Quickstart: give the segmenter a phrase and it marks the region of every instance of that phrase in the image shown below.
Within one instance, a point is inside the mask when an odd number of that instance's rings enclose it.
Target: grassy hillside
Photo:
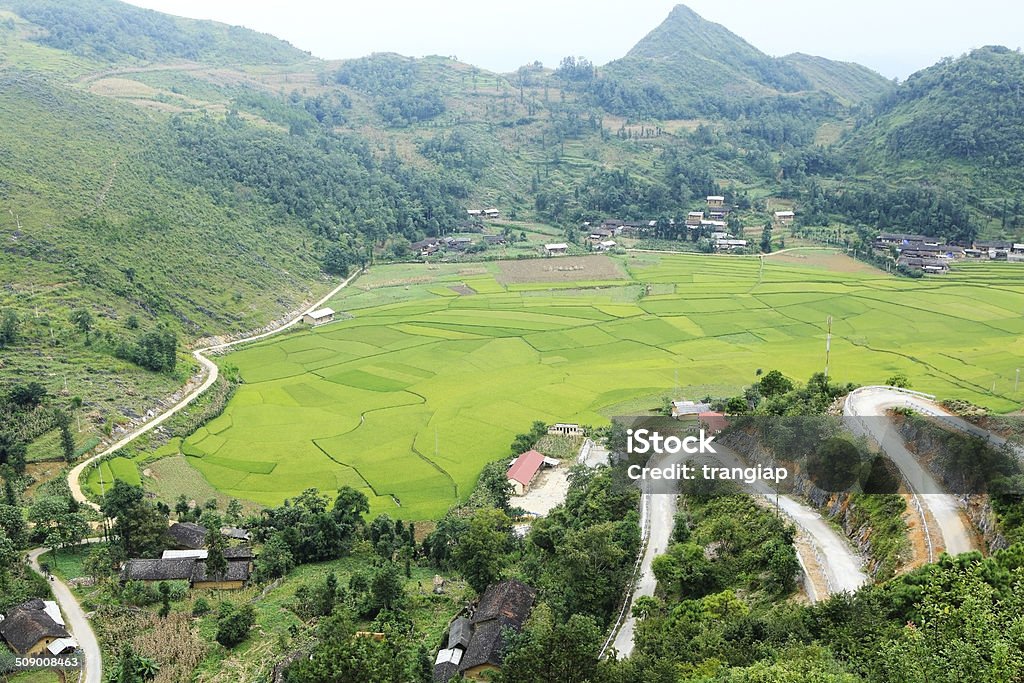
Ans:
[[[3,0],[0,7],[14,12],[40,28],[32,39],[40,44],[103,61],[181,59],[234,63],[267,64],[292,63],[308,59],[309,55],[272,36],[240,27],[176,17],[110,0]]]
[[[841,62],[801,53],[796,53],[783,57],[781,61],[790,65],[803,75],[810,88],[830,94],[845,104],[869,103],[892,91],[893,84],[875,71],[855,63]]]

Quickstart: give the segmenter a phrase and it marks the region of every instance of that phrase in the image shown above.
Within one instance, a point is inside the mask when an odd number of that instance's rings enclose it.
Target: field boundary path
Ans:
[[[899,407],[909,408],[941,419],[943,424],[980,436],[999,438],[970,424],[940,407],[931,395],[890,386],[870,386],[857,389],[849,394],[844,405],[844,416],[858,418],[854,431],[870,436],[900,470],[920,516],[928,547],[929,561],[935,561],[936,548],[941,548],[952,556],[978,549],[975,536],[955,495],[923,492],[941,490],[934,479],[908,450],[904,441],[892,427],[889,421],[859,419],[867,417],[884,417],[887,410]],[[935,522],[928,525],[929,518]]]
[[[66,617],[68,630],[78,643],[83,653],[82,673],[79,678],[80,683],[102,683],[102,660],[98,641],[83,610],[69,587],[52,573],[49,577],[43,572],[38,560],[43,553],[50,551],[49,547],[38,547],[29,551],[28,556],[31,569],[48,580],[52,592],[61,609]],[[82,543],[92,542],[87,540]]]
[[[87,498],[82,491],[79,481],[81,474],[93,463],[106,456],[116,452],[136,439],[164,422],[188,405],[206,391],[219,377],[219,367],[206,357],[206,353],[218,353],[237,345],[261,340],[287,330],[300,322],[305,314],[319,308],[364,272],[360,271],[347,278],[316,302],[273,329],[194,350],[193,355],[200,364],[206,379],[197,387],[164,411],[125,436],[107,448],[76,465],[68,474],[68,482],[73,498],[78,502],[99,511],[99,506]]]

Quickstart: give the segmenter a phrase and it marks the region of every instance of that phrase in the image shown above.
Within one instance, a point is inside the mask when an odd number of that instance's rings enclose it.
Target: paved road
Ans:
[[[209,388],[217,380],[219,372],[218,366],[206,357],[205,353],[221,351],[234,346],[263,339],[287,330],[301,321],[304,314],[320,307],[361,274],[356,272],[307,309],[273,330],[195,350],[193,354],[202,367],[205,380],[196,388],[165,411],[144,424],[109,447],[76,465],[69,473],[68,480],[72,495],[76,501],[89,506],[98,511],[100,507],[87,498],[82,491],[79,481],[82,472],[98,459],[117,451],[164,422],[184,408]]]
[[[936,524],[931,528],[924,522],[930,547],[939,544],[952,556],[977,549],[976,537],[961,511],[955,496],[936,492],[942,490],[934,479],[908,450],[903,439],[888,420],[868,419],[850,423],[854,430],[871,437],[901,471],[915,496],[930,512]],[[943,416],[964,424],[968,424],[943,409],[926,395],[887,387],[872,386],[856,390],[847,397],[843,413],[849,417],[870,417],[885,416],[888,409],[904,407],[928,414]],[[969,425],[974,430],[978,428]]]
[[[81,680],[85,683],[102,683],[102,662],[99,644],[84,612],[69,587],[54,575],[49,582],[52,591],[65,616],[67,627],[79,644],[84,656],[84,676]],[[29,551],[30,567],[39,574],[44,575],[38,561],[39,556],[50,549],[42,547]]]
[[[812,601],[824,599],[835,592],[854,592],[869,580],[863,571],[861,559],[845,538],[826,523],[818,512],[788,496],[779,496],[777,500],[781,511],[807,536],[815,556],[802,562],[802,566],[821,566],[826,590],[823,595],[809,590],[809,596]],[[634,591],[626,608],[624,620],[612,643],[620,657],[629,657],[633,651],[636,619],[632,615],[632,606],[639,597],[653,596],[657,584],[652,568],[654,558],[666,552],[670,542],[676,510],[677,495],[644,492],[641,503],[641,527],[646,530],[647,544],[641,561]],[[717,461],[732,468],[744,465],[736,453],[716,441]],[[764,496],[774,504],[777,496],[766,484],[760,482],[750,487],[751,494]],[[652,467],[663,467],[685,461],[682,455],[660,457],[652,463]],[[807,552],[802,547],[797,552]]]

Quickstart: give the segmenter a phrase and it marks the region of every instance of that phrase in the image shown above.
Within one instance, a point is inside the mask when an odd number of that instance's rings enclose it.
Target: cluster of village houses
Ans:
[[[706,196],[707,209],[689,212],[685,222],[689,231],[699,230],[713,241],[716,251],[725,252],[748,248],[749,242],[728,232],[726,220],[732,208],[726,204],[724,196]],[[587,232],[590,251],[607,252],[618,246],[615,238],[619,236],[637,238],[653,235],[657,224],[656,220],[634,221],[625,221],[617,219],[606,219],[597,226],[585,221],[582,227]],[[449,237],[430,237],[413,243],[409,247],[420,256],[430,256],[439,252],[464,252],[477,243],[470,237]],[[501,218],[499,209],[485,209],[471,209],[466,213],[480,226],[484,219],[491,220]],[[565,255],[570,251],[570,244],[560,242],[543,245],[542,254],[549,256]],[[776,225],[787,225],[793,222],[795,215],[793,211],[775,211],[774,218]],[[489,246],[505,245],[507,239],[502,235],[482,235],[481,242]],[[672,218],[668,223],[674,227],[677,222]]]
[[[925,235],[898,233],[881,233],[874,241],[873,246],[877,253],[886,253],[895,248],[898,254],[897,265],[930,273],[943,273],[948,271],[952,262],[961,259],[975,259],[998,260],[1013,262],[1024,262],[1024,243],[1014,243],[1006,241],[975,241],[969,246],[947,244],[941,239]]]
[[[219,530],[229,544],[223,551],[228,566],[225,572],[213,574],[206,567],[208,530],[197,524],[189,522],[179,522],[171,525],[167,530],[168,546],[157,559],[131,559],[124,563],[119,576],[121,582],[136,581],[147,583],[158,583],[162,581],[187,581],[192,589],[241,589],[249,583],[253,569],[254,553],[249,545],[250,535],[245,529],[226,527]],[[0,637],[16,655],[27,657],[44,657],[72,653],[79,647],[67,630],[57,603],[49,600],[33,599],[12,608],[0,617]]]

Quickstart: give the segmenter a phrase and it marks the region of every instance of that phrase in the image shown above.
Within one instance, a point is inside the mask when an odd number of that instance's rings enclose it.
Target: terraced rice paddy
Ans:
[[[370,497],[374,511],[408,519],[435,518],[470,491],[483,464],[508,453],[509,442],[535,420],[604,424],[612,414],[658,405],[663,396],[728,396],[756,379],[755,371],[776,368],[800,380],[823,368],[827,316],[834,316],[830,374],[843,381],[878,383],[897,371],[907,373],[916,389],[977,402],[1002,412],[1018,408],[1013,376],[1024,355],[1024,266],[970,263],[946,277],[922,280],[901,279],[853,266],[840,273],[817,265],[812,253],[804,263],[753,258],[633,254],[612,264],[603,259],[597,283],[583,269],[576,284],[557,277],[550,287],[529,273],[519,282],[496,264],[465,266],[391,266],[376,268],[329,304],[352,318],[253,345],[222,359],[238,367],[245,381],[223,415],[183,442],[182,450],[217,490],[270,505],[314,486],[328,493],[345,484],[360,488]]]

